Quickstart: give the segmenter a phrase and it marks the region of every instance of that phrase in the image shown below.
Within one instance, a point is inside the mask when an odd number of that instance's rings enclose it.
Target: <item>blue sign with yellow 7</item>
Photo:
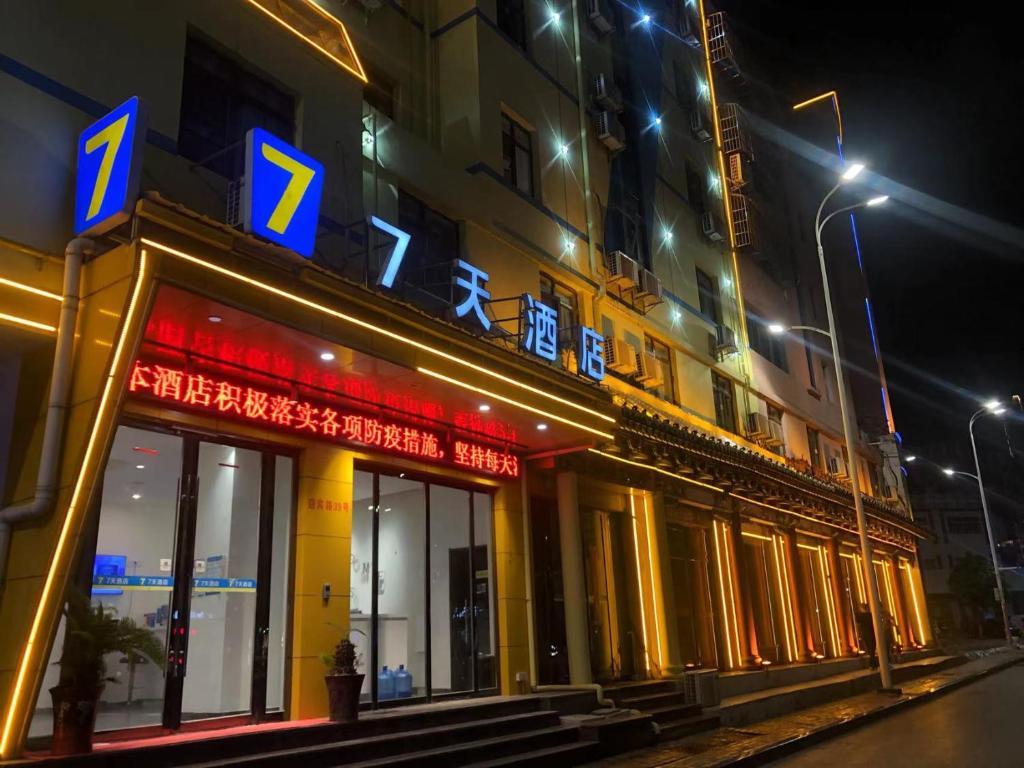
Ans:
[[[127,220],[138,196],[145,125],[145,115],[139,97],[132,97],[83,131],[78,142],[74,222],[75,235],[93,235],[105,232]]]
[[[242,199],[244,229],[294,251],[306,258],[311,258],[314,248],[325,171],[320,163],[263,129],[253,128],[246,135],[245,176]]]

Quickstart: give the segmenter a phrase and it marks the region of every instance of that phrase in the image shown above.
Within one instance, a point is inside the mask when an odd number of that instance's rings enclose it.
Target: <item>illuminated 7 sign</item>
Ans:
[[[313,255],[325,171],[320,163],[264,130],[255,127],[246,134],[245,174],[242,204],[245,231],[258,235],[309,258]]]
[[[145,125],[144,112],[138,97],[133,97],[84,130],[78,140],[74,220],[74,232],[78,235],[100,234],[124,222],[130,215],[138,195]]]

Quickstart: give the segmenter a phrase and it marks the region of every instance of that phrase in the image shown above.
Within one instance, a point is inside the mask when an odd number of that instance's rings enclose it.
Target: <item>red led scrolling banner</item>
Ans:
[[[161,364],[138,361],[133,364],[128,386],[129,393],[180,405],[192,409],[331,441],[368,447],[413,458],[449,462],[464,468],[488,474],[515,478],[519,476],[519,459],[516,455],[458,438],[449,439],[444,433],[357,412],[351,412],[322,403],[296,399],[249,385]]]

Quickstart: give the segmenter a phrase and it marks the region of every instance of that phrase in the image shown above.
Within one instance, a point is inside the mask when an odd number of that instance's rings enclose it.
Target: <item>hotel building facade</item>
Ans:
[[[830,358],[793,337],[769,337],[766,321],[814,318],[772,258],[736,236],[740,154],[730,138],[737,114],[723,16],[703,2],[654,2],[643,12],[615,2],[286,0],[166,3],[11,4],[0,33],[0,89],[7,107],[0,129],[0,488],[0,687],[3,758],[47,739],[66,592],[74,588],[152,631],[167,650],[167,668],[113,659],[96,729],[159,734],[203,724],[310,718],[327,714],[321,657],[349,632],[360,650],[367,707],[529,691],[539,686],[675,677],[693,668],[729,672],[855,656],[863,649],[854,616],[866,600],[865,565],[877,573],[883,605],[904,648],[930,644],[915,546],[923,535],[886,460],[863,434],[853,461],[845,456]],[[779,172],[773,203],[794,229],[812,226]],[[864,492],[873,563],[861,561],[850,483]],[[411,673],[411,696],[394,702],[377,680],[384,665]],[[109,194],[123,177],[127,203],[99,227]],[[123,161],[105,125],[127,136]]]

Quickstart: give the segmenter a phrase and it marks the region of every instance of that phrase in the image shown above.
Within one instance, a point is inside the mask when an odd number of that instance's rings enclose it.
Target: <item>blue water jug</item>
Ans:
[[[402,663],[394,674],[394,689],[396,698],[407,698],[412,696],[413,677],[406,669]]]
[[[378,675],[378,700],[387,700],[395,698],[395,673],[388,669],[388,665],[384,665],[382,670]]]

